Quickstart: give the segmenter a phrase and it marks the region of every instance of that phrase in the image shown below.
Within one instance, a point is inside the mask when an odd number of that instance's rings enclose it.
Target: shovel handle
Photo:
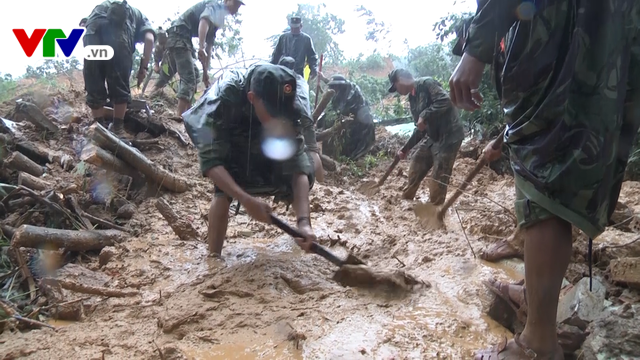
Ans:
[[[481,154],[481,156],[474,168],[465,178],[463,182],[451,197],[449,198],[438,212],[438,218],[442,218],[444,214],[461,195],[466,188],[467,188],[469,184],[477,175],[487,163],[484,157]],[[496,150],[500,149],[503,144],[506,127],[501,133],[495,140],[492,145],[492,149]]]
[[[390,175],[391,173],[395,168],[399,162],[400,161],[400,157],[397,155],[396,155],[393,162],[392,163],[388,168],[382,177],[378,182],[377,185],[380,186],[383,184]]]
[[[336,256],[324,247],[320,245],[313,241],[311,245],[310,251],[322,257],[336,265],[340,267],[344,264],[342,260]],[[274,225],[289,235],[295,238],[305,238],[298,230],[293,228],[275,216],[271,214],[271,220]]]

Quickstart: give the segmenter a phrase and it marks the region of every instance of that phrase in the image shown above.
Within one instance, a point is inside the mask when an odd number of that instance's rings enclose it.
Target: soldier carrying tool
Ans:
[[[299,245],[306,249],[315,238],[310,221],[309,192],[314,182],[314,172],[311,160],[305,149],[300,121],[302,108],[296,98],[298,82],[294,73],[283,66],[262,63],[254,66],[245,73],[237,70],[228,71],[183,115],[187,130],[198,151],[202,174],[213,180],[215,187],[215,195],[210,207],[208,236],[209,250],[212,256],[220,257],[227,228],[229,207],[233,198],[237,199],[251,217],[265,223],[271,223],[271,209],[269,205],[255,196],[273,196],[286,202],[291,202],[298,219],[298,228],[305,238],[297,240]]]
[[[408,95],[411,111],[416,127],[409,141],[397,154],[401,159],[405,159],[409,151],[417,144],[418,148],[412,159],[409,171],[409,182],[403,193],[402,198],[410,200],[414,199],[422,181],[433,167],[432,178],[429,184],[429,193],[430,202],[435,205],[442,205],[445,200],[449,181],[457,154],[465,135],[463,127],[457,110],[453,105],[448,94],[437,81],[430,77],[414,78],[410,72],[405,69],[399,68],[391,71],[388,76],[391,85],[389,89],[390,93],[397,92],[401,95]]]

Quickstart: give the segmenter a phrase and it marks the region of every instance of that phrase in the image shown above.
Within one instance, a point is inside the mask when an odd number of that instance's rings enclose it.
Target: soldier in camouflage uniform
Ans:
[[[489,0],[478,9],[464,47],[464,55],[450,80],[451,100],[457,106],[470,111],[480,108],[482,98],[477,90],[486,64],[492,63],[497,43],[506,35],[507,56],[502,72],[502,102],[508,127],[504,140],[510,151],[510,158],[515,175],[516,195],[515,208],[519,226],[524,233],[525,240],[526,294],[523,288],[495,282],[491,286],[518,305],[527,305],[528,313],[525,328],[514,340],[478,354],[475,359],[564,359],[556,333],[556,314],[561,284],[572,254],[572,226],[576,226],[592,239],[603,232],[617,204],[626,166],[640,123],[640,2],[634,0],[588,1],[555,0],[531,2]],[[493,151],[489,145],[483,155],[488,161],[500,157],[500,151]],[[517,301],[517,292],[523,300]]]
[[[402,195],[404,199],[413,200],[422,181],[433,167],[432,178],[429,182],[430,202],[436,205],[444,203],[450,178],[456,157],[465,135],[464,130],[457,111],[451,102],[448,94],[437,81],[429,77],[415,79],[407,70],[399,68],[393,70],[389,73],[390,93],[397,92],[402,95],[408,95],[411,111],[416,127],[410,139],[404,147],[398,151],[398,156],[402,159],[406,158],[407,154],[414,146],[418,145],[409,169],[409,182]]]
[[[209,85],[208,70],[212,53],[212,49],[217,31],[224,26],[224,19],[227,14],[235,15],[243,2],[239,0],[225,0],[222,4],[215,0],[204,0],[191,7],[177,19],[172,22],[171,26],[167,31],[168,36],[165,55],[168,66],[166,77],[161,76],[154,86],[155,89],[161,88],[177,73],[180,78],[178,94],[178,106],[176,115],[180,117],[189,107],[193,100],[196,91],[198,74],[193,68],[196,68],[194,60],[196,55],[192,42],[192,38],[196,37],[200,40],[197,55],[203,67],[203,82],[208,89]]]
[[[210,208],[208,240],[210,254],[220,257],[227,226],[229,208],[232,198],[238,199],[249,215],[261,222],[270,223],[270,206],[254,196],[274,196],[292,202],[298,219],[298,226],[308,241],[314,238],[309,216],[309,191],[314,182],[314,173],[310,158],[306,152],[300,123],[301,109],[296,99],[297,81],[293,72],[282,66],[265,63],[253,66],[245,73],[236,70],[228,71],[198,101],[191,109],[184,113],[184,119],[187,130],[198,151],[202,173],[215,182],[215,196]],[[292,157],[282,161],[271,160],[262,152],[270,131],[279,131],[278,136],[293,139]],[[307,249],[308,242],[299,241],[300,246]]]
[[[361,90],[356,84],[349,81],[342,75],[334,75],[329,79],[323,79],[330,89],[334,90],[335,94],[331,102],[331,109],[336,115],[336,121],[340,117],[350,117],[354,120],[344,122],[344,129],[345,131],[343,136],[335,137],[323,141],[323,153],[331,157],[335,157],[342,156],[352,160],[357,160],[366,154],[373,147],[375,140],[375,127],[368,103],[364,97]],[[322,121],[323,127],[327,128],[333,125],[328,123],[328,121]]]
[[[315,170],[316,180],[321,183],[324,181],[324,175],[318,148],[314,124],[311,110],[309,92],[309,86],[305,78],[296,72],[297,84],[298,88],[296,92],[296,95],[302,109],[302,116],[300,120],[302,127],[302,132],[305,140],[305,144],[307,151],[313,160],[313,165]],[[277,64],[294,70],[295,65],[295,59],[284,55]]]
[[[154,50],[154,67],[153,71],[160,75],[154,84],[154,92],[153,96],[159,93],[171,80],[176,73],[176,66],[175,62],[171,63],[172,57],[170,56],[164,56],[168,53],[166,47],[168,39],[166,32],[158,30],[158,38]],[[199,79],[199,70],[194,60],[193,63],[193,70],[195,75],[195,79]]]
[[[85,23],[86,28],[83,43],[85,47],[92,45],[110,45],[114,51],[113,59],[107,60],[84,60],[83,72],[85,85],[87,105],[91,108],[92,114],[95,120],[103,125],[107,125],[104,115],[104,106],[109,98],[114,105],[114,115],[112,131],[120,137],[128,137],[123,128],[124,117],[130,97],[130,91],[129,78],[132,71],[134,47],[136,43],[144,42],[144,51],[137,76],[139,85],[144,79],[151,55],[155,38],[155,33],[149,21],[139,10],[128,5],[125,1],[121,2],[108,0],[95,7]],[[105,87],[106,80],[108,91]]]

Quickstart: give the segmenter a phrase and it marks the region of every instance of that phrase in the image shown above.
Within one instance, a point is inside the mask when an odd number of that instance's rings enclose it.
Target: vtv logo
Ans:
[[[68,38],[61,29],[35,29],[29,37],[24,29],[12,29],[24,52],[27,57],[32,57],[39,44],[42,42],[43,58],[56,58],[56,43],[66,58],[70,57],[76,47],[84,32],[84,29],[73,29]],[[113,47],[106,45],[92,45],[83,48],[84,59],[89,60],[110,60],[114,54]]]

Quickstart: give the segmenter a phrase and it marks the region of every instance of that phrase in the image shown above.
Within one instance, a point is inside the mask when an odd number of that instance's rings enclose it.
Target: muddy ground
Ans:
[[[91,297],[83,302],[83,319],[75,322],[48,320],[57,330],[5,331],[0,335],[0,358],[54,359],[469,359],[475,350],[491,345],[511,333],[484,314],[494,297],[480,282],[492,276],[502,280],[521,280],[522,274],[507,265],[494,264],[475,259],[466,237],[477,254],[488,245],[512,233],[515,223],[510,210],[514,198],[513,179],[485,168],[461,198],[446,219],[447,230],[427,231],[418,224],[412,209],[414,202],[399,199],[407,179],[408,161],[401,162],[378,195],[368,198],[355,190],[363,180],[379,178],[391,160],[380,161],[364,178],[354,178],[346,165],[337,173],[330,174],[328,184],[315,184],[310,196],[313,226],[321,242],[343,257],[349,250],[375,268],[403,270],[431,285],[406,294],[343,287],[330,279],[337,268],[317,256],[303,253],[288,235],[271,226],[255,222],[242,213],[231,216],[227,242],[223,251],[224,261],[208,257],[205,242],[179,240],[154,205],[157,197],[162,197],[204,237],[209,203],[214,191],[211,182],[200,175],[195,149],[181,146],[175,138],[163,134],[159,146],[142,151],[146,157],[190,181],[192,188],[185,193],[178,194],[152,188],[125,194],[125,187],[116,178],[90,166],[91,179],[79,172],[52,165],[46,177],[60,182],[93,185],[83,188],[85,198],[126,197],[136,208],[133,218],[126,225],[138,231],[140,235],[105,251],[114,256],[102,267],[96,252],[74,256],[58,275],[72,278],[79,282],[113,288],[141,290],[140,296],[121,298]],[[20,125],[24,136],[73,157],[75,165],[85,140],[82,129],[91,121],[80,90],[52,94],[62,104],[48,107],[64,108],[81,117],[82,123],[59,138],[41,142],[31,124]],[[579,238],[574,247],[576,261],[567,277],[573,283],[587,274],[585,240]],[[155,117],[187,138],[183,124],[167,119],[172,103],[156,100],[152,102]],[[620,199],[636,213],[640,210],[640,183],[626,182]],[[620,245],[635,238],[637,234],[610,229],[598,240]],[[470,157],[457,159],[451,183],[459,184],[475,163]],[[295,224],[293,212],[278,204],[276,214]],[[424,183],[415,201],[427,201],[428,191]],[[116,215],[95,204],[92,209],[113,219]],[[0,106],[0,115],[4,116],[13,108],[13,102]],[[67,292],[65,301],[86,296]],[[379,130],[378,138],[391,136]],[[597,276],[607,275],[597,267]]]

